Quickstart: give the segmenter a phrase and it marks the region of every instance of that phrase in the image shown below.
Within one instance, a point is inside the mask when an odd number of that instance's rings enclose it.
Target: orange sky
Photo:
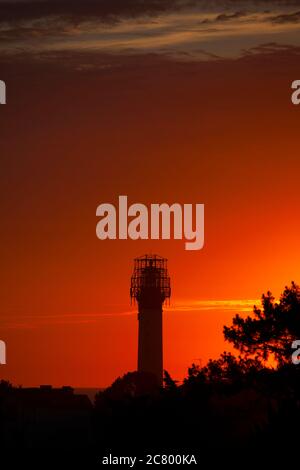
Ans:
[[[172,287],[171,305],[164,313],[164,365],[175,378],[182,379],[191,363],[215,357],[226,348],[222,336],[222,326],[229,323],[236,312],[251,310],[250,305],[268,288],[277,296],[290,280],[299,281],[300,254],[298,249],[300,222],[297,212],[300,203],[299,182],[299,109],[290,103],[290,83],[299,77],[299,51],[295,48],[282,49],[271,46],[246,57],[208,61],[179,61],[153,54],[142,54],[129,56],[86,53],[90,66],[79,70],[73,67],[75,52],[64,66],[55,62],[24,59],[2,61],[0,78],[6,80],[9,93],[8,105],[0,107],[1,151],[1,291],[0,338],[7,343],[7,365],[1,367],[0,376],[17,384],[34,385],[45,383],[86,387],[107,386],[118,376],[136,368],[137,342],[137,321],[135,309],[130,306],[129,289],[133,258],[150,251],[168,258]],[[119,194],[128,194],[129,203],[205,203],[205,248],[200,252],[185,251],[183,241],[101,241],[95,237],[96,207],[103,202],[117,203]]]

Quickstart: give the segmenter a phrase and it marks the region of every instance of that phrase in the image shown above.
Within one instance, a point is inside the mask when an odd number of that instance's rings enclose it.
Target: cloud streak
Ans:
[[[77,324],[95,324],[111,318],[132,316],[136,315],[137,306],[131,309],[121,309],[117,307],[115,312],[93,313],[88,313],[50,314],[33,315],[27,314],[14,314],[11,321],[11,315],[1,315],[0,329],[32,329],[53,326],[59,326]],[[260,305],[261,299],[213,300],[197,300],[192,299],[188,300],[180,300],[171,305],[164,308],[166,312],[182,314],[182,313],[219,312],[229,311],[235,313],[250,313],[253,309],[253,305]]]
[[[253,306],[261,303],[261,299],[237,299],[235,300],[188,300],[176,302],[174,306],[169,307],[168,310],[174,312],[186,312],[217,311],[245,312],[249,313],[253,310]]]

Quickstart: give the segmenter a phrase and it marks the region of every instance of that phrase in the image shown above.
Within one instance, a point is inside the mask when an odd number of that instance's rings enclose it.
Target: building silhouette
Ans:
[[[76,394],[72,387],[55,388],[50,385],[43,385],[35,388],[27,388],[7,386],[5,390],[0,391],[0,441],[3,448],[14,448],[27,449],[52,447],[66,449],[90,446],[92,439],[92,404],[87,396],[83,394]]]
[[[138,341],[138,372],[150,374],[155,378],[157,384],[161,386],[163,379],[163,348],[162,325],[162,308],[165,301],[170,298],[171,292],[170,283],[170,279],[167,268],[167,259],[161,257],[157,255],[145,255],[134,260],[134,271],[131,280],[131,287],[130,291],[131,299],[138,302],[138,320],[139,324]]]

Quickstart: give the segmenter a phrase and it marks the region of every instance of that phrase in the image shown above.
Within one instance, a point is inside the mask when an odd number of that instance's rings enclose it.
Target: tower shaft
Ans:
[[[162,386],[163,374],[163,351],[162,305],[155,307],[149,308],[139,305],[138,322],[139,320],[138,343],[138,371],[141,372],[150,373],[155,376],[158,385]]]

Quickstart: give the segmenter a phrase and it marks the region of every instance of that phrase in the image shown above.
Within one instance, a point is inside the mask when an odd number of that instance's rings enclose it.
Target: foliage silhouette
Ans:
[[[236,315],[230,327],[225,326],[223,331],[225,339],[231,343],[237,349],[247,358],[255,356],[257,361],[261,361],[265,362],[269,359],[274,359],[279,366],[289,363],[291,358],[291,348],[292,342],[296,339],[300,339],[300,287],[293,282],[290,287],[286,287],[280,298],[279,302],[275,302],[274,298],[270,292],[262,296],[262,309],[254,307],[254,317],[248,316],[244,319],[241,315]]]

